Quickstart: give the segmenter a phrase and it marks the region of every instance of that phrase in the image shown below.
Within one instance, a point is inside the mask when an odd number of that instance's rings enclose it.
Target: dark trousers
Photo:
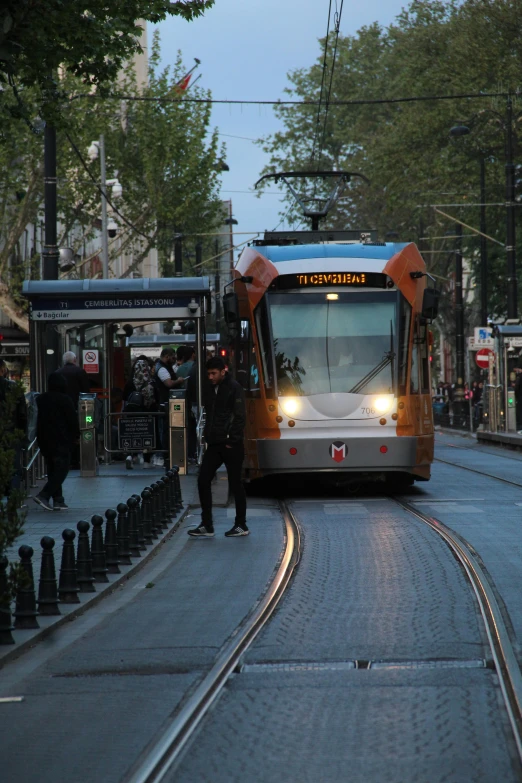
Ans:
[[[70,452],[65,452],[46,456],[47,470],[47,482],[39,494],[48,501],[52,497],[55,502],[64,502],[62,490],[62,485],[66,478],[69,470],[70,456]]]
[[[244,456],[244,448],[242,444],[228,448],[224,445],[209,445],[204,454],[198,479],[198,488],[200,501],[202,509],[202,523],[206,526],[212,526],[212,502],[211,483],[217,470],[221,465],[225,464],[228,477],[229,491],[234,495],[236,510],[235,523],[241,525],[246,524],[246,493],[241,478],[241,473]]]

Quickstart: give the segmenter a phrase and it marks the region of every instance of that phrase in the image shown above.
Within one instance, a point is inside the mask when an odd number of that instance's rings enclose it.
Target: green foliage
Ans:
[[[340,37],[334,73],[331,101],[377,101],[373,104],[331,105],[327,114],[312,106],[281,106],[275,110],[286,128],[263,142],[272,159],[265,172],[286,169],[341,169],[363,173],[370,181],[370,186],[354,179],[328,221],[330,227],[377,228],[383,239],[388,231],[398,232],[401,241],[416,241],[424,253],[431,272],[449,279],[454,265],[454,239],[438,239],[456,225],[435,211],[434,205],[453,216],[478,229],[478,206],[460,207],[451,205],[479,203],[479,157],[486,157],[486,203],[502,204],[504,200],[505,167],[506,98],[434,100],[391,103],[378,101],[418,96],[444,96],[475,93],[517,92],[521,88],[522,44],[522,13],[517,0],[471,0],[443,2],[416,0],[386,30],[376,24],[361,29],[355,36]],[[489,302],[491,316],[506,314],[505,250],[490,242],[488,246],[490,270]],[[306,100],[319,99],[325,41],[315,66],[290,73],[289,98]],[[505,243],[505,207],[487,206],[487,234]],[[464,254],[472,269],[472,286],[478,276],[479,237],[464,229]],[[517,129],[522,119],[522,106],[515,98],[513,127],[516,162],[520,151]],[[452,139],[448,132],[458,122],[465,122],[472,131],[466,138]],[[305,194],[309,198],[324,195],[326,191],[316,186]],[[327,61],[331,69],[333,58],[333,43],[330,39]],[[297,209],[291,208],[290,217],[296,222],[301,219]],[[518,256],[522,263],[522,243],[519,229]],[[449,295],[446,302],[448,318],[453,309]],[[476,321],[476,312],[467,313],[471,322]]]
[[[20,396],[24,394],[21,384],[9,383],[7,392],[4,400],[0,400],[0,557],[6,554],[9,548],[13,546],[17,538],[22,534],[26,513],[21,507],[25,496],[23,489],[9,491],[8,497],[4,500],[4,493],[8,489],[13,473],[13,466],[15,462],[15,450],[25,437],[24,433],[14,428],[11,422],[16,421],[16,410]],[[12,564],[8,578],[7,592],[0,594],[0,605],[6,605],[14,596],[23,574],[16,564]]]
[[[87,150],[93,140],[104,134],[108,177],[112,177],[117,170],[124,196],[114,205],[140,233],[131,229],[118,215],[114,216],[119,225],[118,239],[110,244],[110,266],[113,275],[119,274],[114,260],[123,252],[131,256],[133,271],[153,247],[158,249],[161,263],[167,273],[175,234],[188,235],[184,242],[187,274],[194,274],[196,234],[210,233],[218,221],[221,208],[219,197],[219,162],[226,150],[219,148],[217,131],[210,129],[210,104],[185,103],[176,86],[187,70],[179,56],[172,70],[159,70],[159,39],[156,35],[151,48],[148,85],[138,85],[133,67],[129,64],[116,89],[130,99],[125,101],[106,98],[73,76],[65,75],[60,86],[61,93],[70,97],[59,105],[64,124],[57,132],[58,211],[62,227],[59,244],[67,244],[81,254],[83,245],[95,236],[101,210],[101,196],[96,184],[100,178],[100,161],[88,162]],[[21,300],[17,299],[18,286],[28,273],[27,269],[14,263],[17,245],[28,223],[37,222],[43,196],[43,137],[34,135],[28,125],[6,112],[4,125],[5,143],[0,146],[0,222],[5,243],[0,249],[0,308],[9,304],[23,316]],[[20,93],[27,117],[35,117],[38,109],[37,91],[28,89]],[[206,98],[209,93],[196,87],[189,94]],[[87,164],[89,173],[85,170],[73,144]],[[204,249],[205,258],[213,255],[210,246]],[[89,270],[85,267],[79,274],[88,276]],[[11,105],[16,106],[16,98],[10,95]],[[15,193],[25,194],[19,200]]]
[[[169,16],[180,16],[188,21],[200,15],[213,4],[215,0],[183,0],[177,3],[160,0],[66,0],[3,0],[0,11],[0,77],[5,83],[9,77],[26,87],[35,87],[42,99],[55,90],[49,76],[62,69],[87,83],[97,85],[115,80],[122,65],[137,52],[141,51],[138,39],[141,33],[140,21],[157,23]]]

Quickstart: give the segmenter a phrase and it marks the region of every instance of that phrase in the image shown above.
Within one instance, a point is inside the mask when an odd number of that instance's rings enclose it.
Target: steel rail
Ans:
[[[436,457],[434,461],[460,468],[464,470],[496,480],[517,487],[522,488],[522,483],[516,482],[497,476],[466,466],[453,462]]]
[[[207,712],[217,699],[229,678],[236,668],[241,657],[252,643],[272,614],[285,591],[300,557],[300,535],[298,526],[294,516],[283,501],[279,501],[280,508],[286,527],[286,547],[276,573],[266,593],[254,608],[243,624],[235,631],[218,656],[213,666],[159,738],[154,743],[153,747],[140,758],[123,779],[123,783],[160,783],[171,770],[173,765]]]
[[[393,498],[398,505],[434,530],[447,544],[463,567],[475,593],[483,620],[501,690],[516,744],[520,762],[522,763],[522,674],[499,606],[492,588],[470,546],[439,520],[424,514],[405,501]]]

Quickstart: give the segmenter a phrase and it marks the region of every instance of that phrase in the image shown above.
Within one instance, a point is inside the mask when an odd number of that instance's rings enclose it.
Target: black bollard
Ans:
[[[161,531],[162,530],[168,529],[168,525],[167,516],[164,505],[164,499],[163,494],[164,486],[161,480],[156,483],[157,494],[158,500],[158,518]]]
[[[23,545],[19,548],[20,566],[26,577],[18,588],[16,593],[15,618],[15,629],[34,629],[40,627],[36,618],[37,613],[32,561],[34,551],[32,547],[27,545]]]
[[[138,541],[139,547],[141,551],[146,551],[146,543],[145,539],[141,503],[141,497],[137,494],[133,494],[132,496],[136,501],[136,515],[138,534]]]
[[[77,550],[77,579],[79,586],[80,592],[96,592],[94,584],[94,578],[92,572],[92,561],[88,533],[91,525],[87,522],[82,520],[77,523],[77,529],[79,532]]]
[[[105,513],[106,521],[105,544],[106,566],[107,564],[108,573],[121,573],[118,563],[118,550],[116,526],[115,520],[118,513],[113,509],[107,509]]]
[[[76,535],[74,530],[66,529],[62,533],[62,538],[64,539],[59,580],[59,597],[61,602],[70,604],[75,603],[80,603],[80,599],[78,595],[79,589],[77,582],[77,573],[75,560],[74,541]]]
[[[145,539],[147,544],[152,544],[154,538],[158,538],[152,528],[151,505],[151,492],[147,487],[141,493],[142,501],[142,515]]]
[[[177,515],[177,508],[175,502],[174,477],[174,471],[169,470],[167,474],[167,480],[168,478],[167,487],[167,494],[171,516],[173,518]]]
[[[118,560],[119,564],[129,565],[132,564],[131,555],[129,545],[128,506],[124,503],[119,503],[117,507],[118,514],[117,531],[118,553]]]
[[[150,486],[151,495],[152,511],[152,523],[153,529],[155,533],[155,537],[159,537],[162,531],[162,528],[160,522],[158,503],[158,491],[154,482]]]
[[[6,600],[0,604],[0,644],[3,645],[16,643],[11,633],[13,628],[11,617],[10,601]],[[3,555],[0,559],[0,596],[7,596],[8,584],[6,571],[8,566],[8,558]]]
[[[44,536],[40,543],[43,550],[42,554],[38,598],[38,610],[40,615],[45,616],[53,616],[61,614],[58,604],[58,592],[53,547],[54,549],[55,542],[53,538],[48,536]]]
[[[175,498],[176,502],[176,507],[177,511],[181,511],[183,508],[183,503],[181,491],[181,487],[179,473],[179,469],[177,466],[173,466],[172,469],[174,473]]]
[[[163,499],[164,503],[165,517],[168,523],[172,522],[173,513],[170,506],[169,489],[169,479],[166,475],[162,477],[161,482],[163,486],[162,489]]]
[[[132,557],[141,557],[141,553],[138,538],[138,529],[136,511],[137,502],[135,498],[131,496],[127,501],[128,513],[129,539],[129,549]]]
[[[103,533],[102,529],[103,523],[103,517],[94,514],[91,518],[92,532],[91,544],[92,572],[95,581],[99,583],[105,583],[109,582],[107,574],[108,572],[105,549],[103,541]]]

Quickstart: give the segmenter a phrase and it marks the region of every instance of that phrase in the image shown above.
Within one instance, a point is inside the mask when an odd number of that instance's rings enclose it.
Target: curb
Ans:
[[[46,618],[54,621],[45,627],[34,630],[30,637],[21,642],[15,642],[15,645],[5,645],[5,654],[0,646],[0,669],[7,663],[13,661],[23,653],[49,636],[56,628],[83,615],[88,609],[97,605],[105,597],[111,594],[132,576],[140,571],[158,550],[178,529],[192,507],[189,503],[181,512],[179,517],[170,528],[164,531],[163,537],[155,541],[151,549],[129,566],[120,565],[120,568],[127,568],[126,572],[117,575],[115,580],[110,583],[95,583],[97,587],[97,593],[93,595],[85,593],[79,595],[89,596],[81,605],[77,605],[64,615]],[[15,629],[12,634],[27,634],[27,630]],[[45,616],[38,615],[38,619],[42,620]],[[67,607],[67,604],[61,604],[60,608]]]

